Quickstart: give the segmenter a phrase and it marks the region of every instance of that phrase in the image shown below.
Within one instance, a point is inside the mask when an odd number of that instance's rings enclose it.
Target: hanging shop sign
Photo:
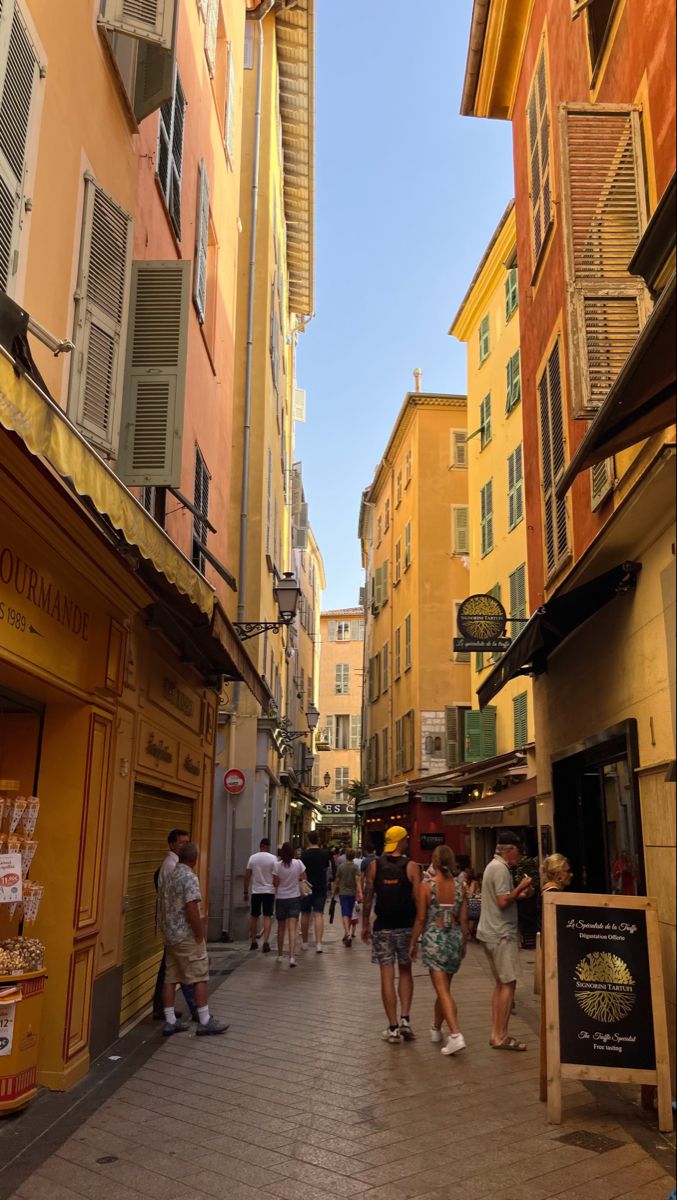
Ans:
[[[420,845],[422,850],[434,851],[437,847],[445,844],[445,837],[444,833],[422,833],[420,836]]]
[[[657,1086],[660,1130],[672,1130],[672,1113],[667,1028],[656,901],[643,897],[561,894],[552,891],[544,896],[544,955],[548,1121],[561,1124],[561,1078]]]
[[[454,638],[454,652],[459,653],[503,653],[511,647],[512,640],[505,636],[508,620],[506,611],[498,598],[490,594],[475,594],[462,601],[457,614],[457,626],[460,636]]]
[[[245,775],[242,771],[236,768],[231,768],[224,774],[224,788],[229,795],[236,795],[241,794],[244,790],[246,783]]]
[[[337,802],[333,803],[324,803],[323,808],[324,812],[332,814],[346,815],[354,813],[355,809],[354,803],[346,803]]]

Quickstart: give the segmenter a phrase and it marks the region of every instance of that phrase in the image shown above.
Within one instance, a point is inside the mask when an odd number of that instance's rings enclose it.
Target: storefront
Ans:
[[[449,827],[444,820],[444,810],[457,801],[458,793],[445,787],[437,787],[427,780],[426,791],[411,791],[400,795],[362,802],[359,808],[363,831],[363,847],[382,853],[386,830],[391,826],[398,825],[407,829],[410,838],[409,855],[416,861],[428,866],[435,844],[448,844],[457,857],[463,861],[470,856],[470,843],[466,827]]]

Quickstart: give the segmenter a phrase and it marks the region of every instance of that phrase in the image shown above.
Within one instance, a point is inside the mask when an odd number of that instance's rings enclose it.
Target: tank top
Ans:
[[[409,859],[405,856],[396,856],[384,855],[376,862],[375,893],[375,930],[412,929],[416,916],[412,884],[407,874]]]

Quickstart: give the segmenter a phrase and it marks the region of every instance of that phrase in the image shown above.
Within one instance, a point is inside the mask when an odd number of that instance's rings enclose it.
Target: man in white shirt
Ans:
[[[186,830],[174,829],[169,834],[167,840],[169,849],[161,865],[155,873],[154,880],[157,892],[161,885],[174,870],[179,862],[179,848],[190,841],[190,835]],[[162,991],[165,980],[166,964],[166,954],[164,950],[158,973],[153,1001],[153,1014],[155,1020],[164,1020],[165,1015],[163,1006]],[[193,1019],[197,1019],[193,989],[190,984],[182,985],[182,990]]]
[[[526,1051],[526,1044],[508,1034],[508,1027],[513,1005],[519,969],[518,901],[533,893],[531,877],[525,876],[516,887],[510,870],[522,859],[522,849],[518,836],[510,830],[502,830],[498,835],[495,855],[483,873],[481,914],[477,929],[477,938],[483,944],[496,982],[492,1002],[492,1027],[489,1044],[495,1049],[513,1051]]]
[[[259,918],[263,915],[263,938],[262,953],[270,953],[270,938],[275,901],[275,890],[273,875],[278,860],[270,851],[270,842],[268,838],[261,840],[259,852],[252,855],[248,861],[244,879],[244,900],[248,904],[251,890],[250,929],[250,951],[258,951],[257,931]]]

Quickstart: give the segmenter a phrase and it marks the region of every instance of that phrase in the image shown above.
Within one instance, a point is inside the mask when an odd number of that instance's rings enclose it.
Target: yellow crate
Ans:
[[[42,1006],[47,972],[40,971],[20,975],[0,976],[0,987],[11,985],[16,986],[19,992],[16,998],[11,1052],[0,1056],[0,1116],[20,1109],[27,1105],[37,1093],[37,1066]],[[0,1004],[0,1012],[5,1006]]]

